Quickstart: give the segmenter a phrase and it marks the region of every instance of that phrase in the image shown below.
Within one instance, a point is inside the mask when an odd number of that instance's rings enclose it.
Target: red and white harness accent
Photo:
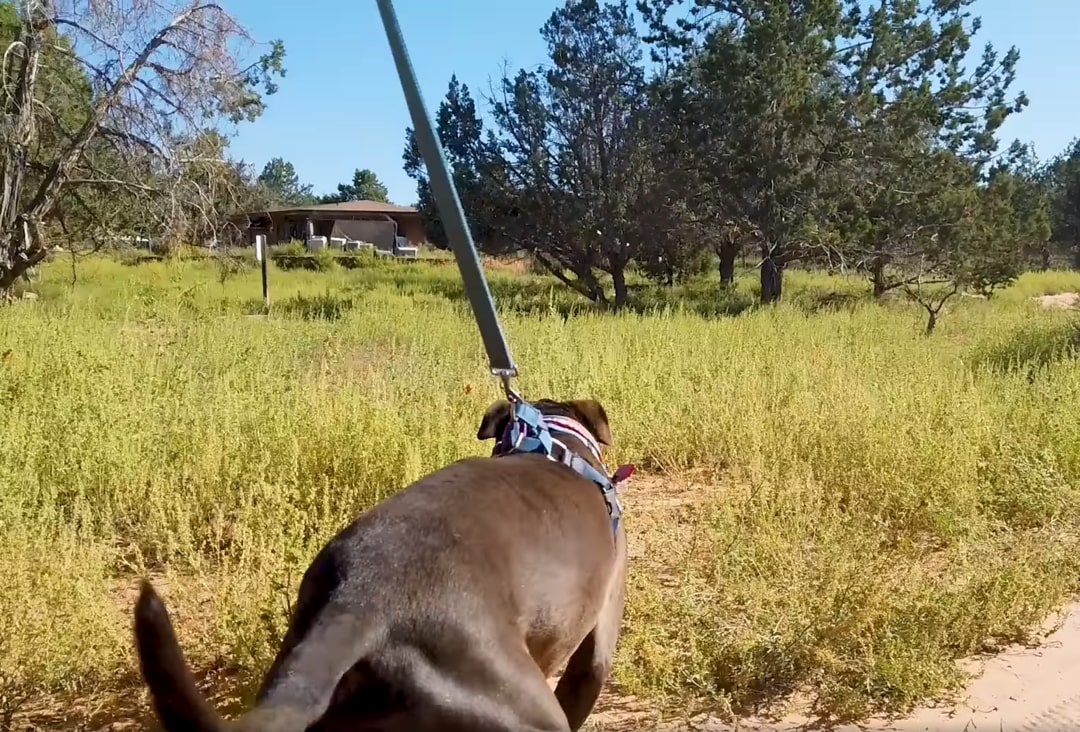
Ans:
[[[557,438],[557,434],[561,432],[573,436],[586,446],[595,459],[603,466],[604,471],[607,472],[606,464],[603,459],[600,446],[597,440],[585,427],[575,420],[567,417],[559,416],[543,415],[544,422],[552,434],[552,441],[564,450],[569,450],[566,444]]]
[[[577,421],[569,417],[554,415],[544,415],[543,420],[551,436],[552,443],[560,448],[564,455],[572,455],[573,451],[562,441],[558,437],[559,433],[573,436],[586,447],[600,465],[605,476],[610,475],[609,479],[611,488],[610,494],[605,491],[605,498],[609,503],[609,509],[616,521],[621,514],[621,505],[616,492],[619,485],[629,480],[636,470],[635,464],[624,464],[619,466],[614,474],[609,474],[599,443],[590,431]]]

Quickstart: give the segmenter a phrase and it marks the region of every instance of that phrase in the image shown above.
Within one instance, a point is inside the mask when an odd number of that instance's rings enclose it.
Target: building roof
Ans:
[[[271,208],[261,211],[252,213],[264,214],[285,213],[355,213],[392,214],[418,214],[417,208],[407,206],[401,206],[383,202],[368,200],[355,200],[341,203],[337,203],[306,206],[290,206]]]

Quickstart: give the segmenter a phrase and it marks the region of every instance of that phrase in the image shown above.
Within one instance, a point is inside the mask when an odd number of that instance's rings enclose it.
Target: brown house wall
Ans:
[[[403,221],[399,220],[400,235],[405,236],[408,240],[414,244],[422,244],[426,243],[426,234],[423,226],[419,218],[413,218],[411,217]]]
[[[380,249],[387,250],[393,247],[396,227],[394,222],[385,220],[339,220],[333,223],[335,235],[371,243]]]

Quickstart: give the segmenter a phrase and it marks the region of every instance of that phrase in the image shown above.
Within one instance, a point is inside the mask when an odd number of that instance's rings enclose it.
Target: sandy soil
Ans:
[[[1071,292],[1052,295],[1045,295],[1033,298],[1042,308],[1049,309],[1080,309],[1080,293]]]
[[[897,719],[869,719],[862,723],[834,727],[834,732],[892,731],[899,732],[943,731],[968,732],[991,730],[998,732],[1080,729],[1080,635],[1080,605],[1080,601],[1066,609],[1053,623],[1058,626],[1035,648],[1017,646],[991,657],[969,661],[964,665],[978,675],[956,702],[920,709],[908,717]],[[732,732],[739,730],[762,732],[788,732],[821,728],[821,723],[796,715],[780,720],[743,719],[734,724],[707,718],[660,723],[646,705],[624,698],[606,697],[591,721],[596,732],[628,732],[642,730],[670,732]]]

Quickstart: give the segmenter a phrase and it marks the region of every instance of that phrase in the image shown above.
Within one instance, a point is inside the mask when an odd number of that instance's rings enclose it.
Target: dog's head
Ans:
[[[602,405],[597,401],[590,399],[564,401],[542,400],[530,402],[545,416],[566,418],[578,423],[591,435],[598,445],[608,446],[612,445],[612,437],[607,415]],[[511,404],[505,400],[498,400],[489,406],[482,418],[477,434],[478,440],[499,439],[504,434],[511,418]],[[568,441],[579,443],[566,446],[588,459],[595,448],[569,436]]]

